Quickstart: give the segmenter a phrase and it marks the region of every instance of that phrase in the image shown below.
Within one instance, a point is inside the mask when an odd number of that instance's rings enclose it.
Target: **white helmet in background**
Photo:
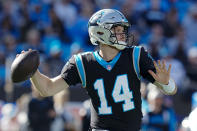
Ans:
[[[130,26],[129,22],[128,21],[122,13],[117,10],[113,9],[103,9],[93,14],[88,23],[88,30],[90,38],[90,40],[93,45],[97,45],[100,43],[112,46],[120,50],[123,50],[127,45],[128,47],[127,39],[128,41],[128,29]],[[111,28],[119,25],[124,27],[124,32],[126,36],[127,41],[118,41],[116,36],[115,33],[112,32]]]

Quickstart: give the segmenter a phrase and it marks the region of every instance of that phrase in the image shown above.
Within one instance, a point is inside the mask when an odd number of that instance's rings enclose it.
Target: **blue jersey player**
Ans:
[[[119,11],[112,9],[104,9],[95,13],[90,19],[88,24],[88,28],[90,39],[93,45],[99,45],[99,50],[92,52],[87,52],[74,55],[65,65],[60,75],[54,78],[49,78],[38,71],[32,76],[31,81],[35,88],[44,96],[51,96],[63,90],[71,85],[81,83],[86,90],[91,100],[91,118],[90,131],[136,131],[140,130],[142,114],[141,109],[140,78],[142,77],[153,83],[166,94],[171,95],[175,94],[177,89],[174,82],[170,77],[171,64],[167,70],[164,61],[158,61],[158,64],[152,60],[149,54],[145,51],[143,47],[137,46],[130,47],[128,44],[128,29],[130,25],[124,15]]]

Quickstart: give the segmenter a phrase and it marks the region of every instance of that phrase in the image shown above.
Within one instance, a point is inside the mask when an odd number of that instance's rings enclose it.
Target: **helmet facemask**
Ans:
[[[120,23],[116,23],[118,24],[113,24],[113,25],[110,31],[111,31],[110,40],[115,47],[121,50],[128,46],[129,46],[129,31],[130,25],[125,24],[127,25]],[[123,27],[123,32],[121,33],[116,32],[115,28],[117,27],[119,26]],[[117,36],[124,37],[124,40],[121,41],[120,39],[119,41]]]

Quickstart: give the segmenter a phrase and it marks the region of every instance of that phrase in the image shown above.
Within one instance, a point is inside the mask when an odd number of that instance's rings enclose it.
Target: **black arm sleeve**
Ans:
[[[153,59],[147,51],[145,51],[145,50],[142,46],[141,51],[139,64],[140,66],[140,73],[143,77],[144,78],[148,80],[153,83],[154,83],[155,79],[148,73],[148,70],[153,70],[151,71],[156,72],[156,70],[153,63],[154,60]]]
[[[77,83],[81,83],[81,80],[79,75],[78,72],[76,65],[74,56],[72,56],[67,63],[66,63],[61,72],[61,77],[66,81],[69,86],[79,84]]]

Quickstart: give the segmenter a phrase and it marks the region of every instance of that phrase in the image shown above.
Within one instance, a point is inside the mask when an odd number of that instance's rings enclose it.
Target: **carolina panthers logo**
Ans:
[[[90,18],[91,23],[98,23],[96,22],[100,23],[100,20],[104,13],[104,11],[100,11],[102,12],[99,12],[93,16],[92,16],[91,20]]]

